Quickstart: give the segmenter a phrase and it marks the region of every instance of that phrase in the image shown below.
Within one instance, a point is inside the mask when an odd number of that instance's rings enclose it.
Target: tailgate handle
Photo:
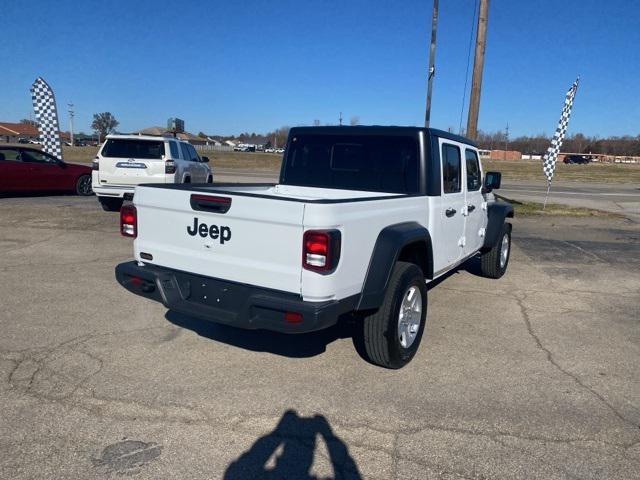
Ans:
[[[190,204],[192,209],[198,211],[202,211],[225,214],[230,208],[232,199],[228,197],[192,194],[190,198]]]

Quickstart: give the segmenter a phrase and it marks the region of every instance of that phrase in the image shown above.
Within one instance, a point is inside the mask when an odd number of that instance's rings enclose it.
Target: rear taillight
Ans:
[[[174,174],[176,171],[176,165],[174,161],[173,160],[169,160],[165,162],[165,173],[168,174]]]
[[[99,170],[99,159],[97,156],[92,162],[92,170]]]
[[[135,238],[137,235],[137,212],[135,206],[131,205],[126,205],[121,207],[120,214],[120,231],[123,236],[131,237]]]
[[[337,266],[340,255],[340,250],[341,236],[339,230],[309,230],[304,233],[303,240],[303,247],[302,264],[305,269],[323,272],[327,272],[333,270]]]

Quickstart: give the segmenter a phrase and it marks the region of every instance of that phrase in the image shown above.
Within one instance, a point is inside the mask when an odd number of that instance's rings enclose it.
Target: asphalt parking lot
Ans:
[[[397,372],[368,365],[354,349],[348,325],[300,337],[238,330],[194,321],[127,292],[114,281],[113,267],[131,256],[131,241],[118,235],[118,215],[100,211],[95,198],[62,197],[0,198],[0,329],[0,479],[62,478],[216,478],[517,479],[640,479],[640,231],[638,224],[615,218],[516,218],[510,271],[499,281],[478,278],[473,261],[430,288],[428,323],[421,347],[412,363]]]

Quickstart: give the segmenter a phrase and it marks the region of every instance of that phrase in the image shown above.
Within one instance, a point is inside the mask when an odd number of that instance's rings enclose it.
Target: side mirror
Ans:
[[[484,187],[483,189],[484,193],[488,193],[495,189],[499,189],[501,185],[501,172],[490,172],[485,173]]]
[[[205,163],[209,163],[209,158],[205,156],[202,156],[201,159],[201,161]]]

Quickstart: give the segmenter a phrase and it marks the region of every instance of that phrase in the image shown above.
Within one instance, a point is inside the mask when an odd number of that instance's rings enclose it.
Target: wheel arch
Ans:
[[[503,225],[507,218],[514,218],[514,211],[513,207],[510,203],[501,201],[488,204],[487,209],[487,224],[483,246],[483,250],[487,250],[492,248],[498,242],[498,238]]]
[[[416,264],[422,270],[425,277],[429,279],[433,278],[433,261],[431,236],[425,227],[416,222],[406,222],[385,227],[378,235],[371,257],[356,310],[367,310],[379,308],[382,303],[396,261],[403,261]]]

